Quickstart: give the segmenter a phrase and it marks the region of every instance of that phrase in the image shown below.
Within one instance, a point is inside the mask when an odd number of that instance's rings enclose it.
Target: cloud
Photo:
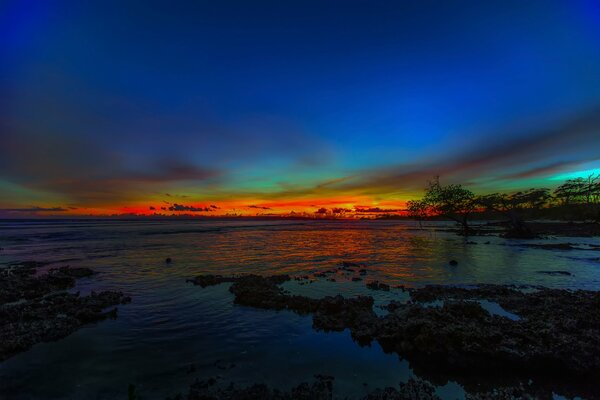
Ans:
[[[600,159],[600,107],[553,125],[518,133],[507,134],[506,132],[495,135],[497,141],[437,159],[426,159],[416,163],[399,165],[360,172],[356,174],[350,179],[339,184],[328,185],[328,189],[342,192],[349,191],[365,194],[376,194],[421,189],[427,180],[439,174],[446,182],[467,182],[474,179],[492,180],[503,179],[518,179],[539,176],[585,162]],[[552,161],[557,159],[570,161]]]
[[[338,207],[334,208],[332,208],[332,213],[335,214],[340,214],[349,213],[353,211],[350,209]]]
[[[377,207],[365,207],[367,208],[359,207],[355,207],[355,212],[360,213],[393,213],[403,211],[399,209],[384,209]]]
[[[8,129],[0,133],[0,178],[28,189],[53,193],[67,198],[78,205],[94,205],[108,203],[114,204],[124,199],[135,197],[142,197],[154,187],[160,188],[183,182],[205,183],[218,181],[222,172],[218,169],[200,165],[181,159],[164,156],[146,156],[134,162],[126,155],[117,153],[93,141],[76,136],[31,134]]]
[[[255,205],[250,205],[246,206],[246,208],[255,209],[269,210],[272,208],[268,207]]]
[[[182,212],[207,212],[214,211],[214,208],[210,207],[200,207],[183,205],[177,204],[176,203],[172,206],[168,208],[169,211]]]
[[[33,206],[26,208],[6,208],[0,209],[0,212],[17,213],[27,213],[48,212],[64,212],[68,211],[74,208],[70,207],[66,208],[62,207],[44,207]]]

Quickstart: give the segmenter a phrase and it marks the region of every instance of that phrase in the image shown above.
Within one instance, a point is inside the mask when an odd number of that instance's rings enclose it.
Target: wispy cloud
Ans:
[[[0,213],[6,212],[7,213],[36,213],[40,212],[44,213],[65,212],[70,210],[74,208],[68,207],[69,208],[61,207],[44,207],[32,206],[25,208],[0,208]]]

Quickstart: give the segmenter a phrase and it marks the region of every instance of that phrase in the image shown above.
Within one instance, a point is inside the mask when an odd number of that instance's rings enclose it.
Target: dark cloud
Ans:
[[[315,210],[315,214],[327,214],[328,209],[323,207],[321,208],[319,208],[316,212]]]
[[[154,211],[152,210],[156,210],[156,208],[152,206],[151,207],[150,205],[149,210]]]
[[[335,214],[340,214],[352,212],[352,210],[351,209],[343,208],[337,207],[339,208],[332,208],[332,213]]]
[[[573,167],[577,167],[582,162],[555,162],[532,168],[528,169],[524,169],[518,172],[501,176],[499,179],[506,180],[514,180],[542,176],[563,171],[567,168]]]
[[[554,125],[516,134],[499,134],[494,136],[498,140],[460,153],[454,154],[431,161],[425,160],[419,163],[401,165],[364,172],[341,184],[333,185],[337,191],[352,190],[367,194],[382,193],[401,190],[421,189],[426,181],[439,174],[447,182],[465,182],[473,179],[494,180],[502,178],[511,179],[537,176],[559,171],[567,167],[595,160],[600,159],[600,107]],[[569,160],[568,162],[553,162],[552,159]]]
[[[364,207],[366,208],[360,207],[355,207],[355,212],[360,213],[390,213],[399,212],[403,210],[397,209],[384,209],[377,207]]]
[[[215,210],[211,207],[200,207],[183,205],[177,204],[176,203],[172,206],[168,208],[169,211],[182,212],[209,212]]]
[[[211,203],[210,208],[215,209],[219,209],[221,208],[216,205],[212,205]]]
[[[250,205],[245,207],[252,209],[256,209],[269,210],[272,208],[268,207],[255,205]]]
[[[69,207],[68,208],[60,207],[43,207],[33,206],[26,208],[8,208],[0,209],[0,212],[19,213],[26,213],[47,212],[65,212],[73,208]]]
[[[122,199],[148,192],[153,186],[157,187],[166,186],[180,182],[215,182],[221,176],[221,171],[173,157],[148,155],[132,162],[131,157],[81,137],[56,134],[34,134],[8,128],[0,122],[0,178],[28,189],[60,194],[80,204],[94,205],[107,202],[114,203]]]

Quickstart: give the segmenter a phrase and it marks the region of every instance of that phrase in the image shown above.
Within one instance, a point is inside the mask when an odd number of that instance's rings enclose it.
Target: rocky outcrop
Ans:
[[[600,293],[588,291],[572,291],[548,289],[539,287],[526,291],[514,286],[482,285],[472,288],[464,288],[445,286],[429,286],[418,289],[408,289],[412,300],[406,303],[392,302],[387,307],[389,314],[379,317],[372,311],[373,301],[371,297],[346,298],[339,296],[316,299],[286,293],[278,284],[291,279],[287,276],[262,277],[251,275],[236,278],[230,289],[234,295],[236,304],[276,310],[288,309],[302,314],[312,313],[314,329],[337,331],[349,329],[353,338],[363,345],[377,340],[386,351],[396,353],[410,361],[413,368],[419,375],[436,380],[454,379],[465,384],[473,377],[483,380],[507,375],[517,383],[523,378],[556,376],[571,382],[600,378]],[[487,300],[496,302],[504,309],[519,316],[516,320],[488,313],[476,300]],[[441,302],[442,306],[430,306],[433,301]]]
[[[0,339],[0,361],[26,350],[36,343],[57,340],[70,334],[83,325],[116,316],[117,309],[105,310],[115,305],[128,303],[131,299],[118,292],[106,291],[82,297],[77,293],[68,293],[63,290],[73,287],[76,279],[93,275],[93,271],[86,268],[74,268],[64,267],[50,270],[45,274],[36,276],[37,268],[42,264],[27,262],[0,269]]]

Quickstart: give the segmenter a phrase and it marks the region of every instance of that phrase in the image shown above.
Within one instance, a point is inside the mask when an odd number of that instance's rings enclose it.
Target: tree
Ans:
[[[422,227],[422,220],[427,217],[427,205],[424,201],[420,200],[409,200],[406,205],[406,209],[408,216],[413,218],[419,221],[419,226]]]
[[[554,198],[563,206],[577,211],[577,216],[584,219],[590,217],[600,222],[600,174],[592,174],[585,178],[578,178],[568,180],[554,190]]]
[[[523,211],[527,209],[534,211],[538,211],[545,206],[550,198],[549,189],[544,188],[540,189],[533,188],[528,190],[508,194],[500,193],[496,193],[480,196],[476,201],[487,210],[498,212],[505,215],[509,218],[510,228],[506,236],[526,238],[535,236],[523,218]]]
[[[469,233],[468,217],[476,208],[475,195],[469,190],[464,188],[460,185],[452,184],[445,186],[441,185],[439,181],[439,177],[435,177],[432,181],[429,181],[423,199],[409,203],[409,214],[411,208],[420,215],[441,216],[448,218],[460,224],[465,235]]]

